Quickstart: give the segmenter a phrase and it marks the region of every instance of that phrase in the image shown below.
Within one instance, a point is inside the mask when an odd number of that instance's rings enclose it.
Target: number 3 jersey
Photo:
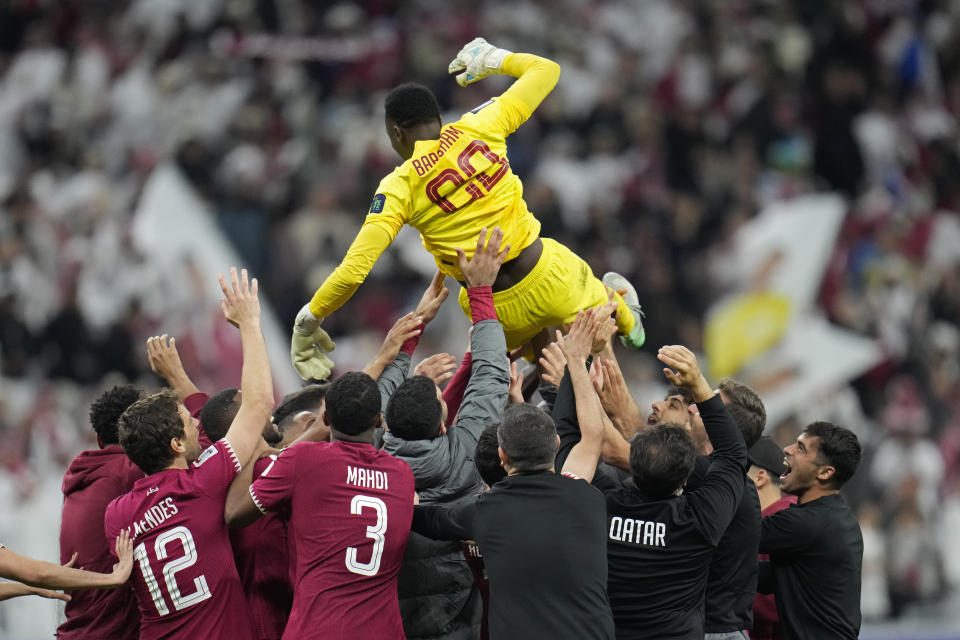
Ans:
[[[250,487],[251,497],[264,514],[275,511],[288,513],[296,563],[293,607],[283,639],[320,638],[327,640],[391,640],[404,638],[397,593],[397,578],[409,535],[413,511],[414,479],[409,465],[366,443],[338,442],[299,443],[283,451],[276,460]]]
[[[122,528],[128,531],[134,543],[134,566],[130,581],[138,601],[141,618],[141,639],[186,638],[253,640],[252,627],[233,556],[224,515],[224,505],[228,487],[240,469],[240,464],[228,441],[223,438],[208,448],[190,468],[165,470],[137,480],[132,491],[110,502],[105,514],[105,534],[111,546]]]

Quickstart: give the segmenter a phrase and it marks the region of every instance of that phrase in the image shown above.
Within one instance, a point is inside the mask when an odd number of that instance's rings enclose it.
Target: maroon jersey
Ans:
[[[228,487],[240,469],[240,464],[228,441],[222,439],[206,450],[189,470],[170,469],[153,474],[136,482],[132,491],[111,502],[106,511],[104,526],[107,540],[114,540],[122,528],[133,538],[135,566],[130,579],[141,610],[141,639],[188,638],[254,640],[250,619],[232,554],[223,511]]]
[[[257,640],[277,640],[281,638],[291,610],[293,598],[288,537],[286,520],[278,514],[271,514],[246,527],[230,530],[231,545]],[[259,459],[254,466],[254,478],[259,477],[275,457]]]
[[[104,516],[108,504],[115,498],[131,490],[137,480],[144,475],[127,457],[119,445],[112,445],[100,450],[84,451],[72,461],[64,477],[62,488],[64,496],[60,534],[60,563],[67,563],[74,552],[78,553],[77,566],[100,573],[110,573],[116,560],[112,554],[113,544],[106,541],[102,536]],[[62,640],[78,639],[105,640],[134,640],[139,638],[139,615],[134,594],[128,587],[110,590],[100,589],[71,591],[72,600],[66,603],[65,612],[66,621],[59,626],[56,636]]]
[[[414,477],[407,464],[365,443],[337,442],[300,443],[285,450],[252,485],[249,493],[262,512],[289,509],[297,564],[293,607],[283,639],[320,638],[327,640],[396,640],[404,638],[397,594],[397,578],[409,535],[413,509]]]
[[[198,392],[185,397],[183,404],[192,417],[199,419],[203,407],[209,398],[208,394],[202,392]],[[213,444],[213,443],[206,433],[201,424],[198,425],[199,433],[198,441],[200,445],[204,450]]]

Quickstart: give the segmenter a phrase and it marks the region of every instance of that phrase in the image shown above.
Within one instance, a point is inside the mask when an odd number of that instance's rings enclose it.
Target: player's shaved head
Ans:
[[[398,127],[407,128],[426,123],[440,122],[441,118],[439,105],[432,91],[425,86],[414,83],[405,83],[396,87],[389,92],[385,100],[385,117]]]
[[[381,396],[376,383],[369,375],[361,372],[348,372],[333,382],[326,394],[326,413],[331,429],[350,436],[358,436],[377,427],[380,421]]]
[[[238,412],[240,407],[240,401],[237,388],[227,388],[210,397],[202,408],[199,418],[204,431],[212,442],[219,440],[225,436]]]
[[[385,416],[390,433],[399,438],[410,441],[436,438],[440,433],[440,427],[443,416],[443,408],[437,396],[437,386],[431,378],[421,375],[416,375],[404,381],[396,390],[388,403]]]

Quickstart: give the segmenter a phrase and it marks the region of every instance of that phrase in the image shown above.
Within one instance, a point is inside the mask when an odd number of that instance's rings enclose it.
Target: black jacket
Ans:
[[[445,434],[432,439],[410,441],[399,439],[388,432],[383,435],[383,450],[408,463],[413,472],[421,504],[448,503],[479,494],[484,486],[472,460],[478,438],[486,425],[499,419],[506,403],[509,381],[509,363],[506,356],[506,344],[501,326],[495,319],[475,323],[472,335],[472,362],[471,375],[456,422]],[[408,640],[472,640],[479,637],[482,609],[480,594],[459,542],[439,542],[411,533],[398,579],[398,590],[400,610]],[[392,365],[385,370],[378,381],[384,408],[393,392],[405,380],[410,358],[402,352]]]

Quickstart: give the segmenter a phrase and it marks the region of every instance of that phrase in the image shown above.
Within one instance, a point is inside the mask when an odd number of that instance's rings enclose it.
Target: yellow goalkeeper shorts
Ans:
[[[578,311],[607,303],[607,289],[584,261],[565,246],[549,238],[542,238],[543,251],[535,267],[516,285],[493,294],[493,299],[499,320],[504,329],[508,349],[514,349],[526,343],[545,328],[564,325],[573,321]],[[615,294],[619,306],[618,331],[625,335],[633,328],[634,317],[620,295]],[[470,318],[470,308],[466,288],[461,288],[458,299],[463,312]]]

